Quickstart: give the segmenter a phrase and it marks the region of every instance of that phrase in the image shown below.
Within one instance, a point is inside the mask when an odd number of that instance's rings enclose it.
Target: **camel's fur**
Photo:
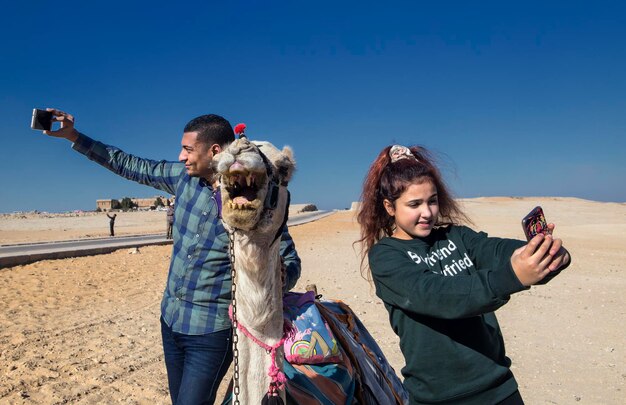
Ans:
[[[285,216],[288,198],[286,185],[279,185],[278,202],[274,210],[264,207],[269,181],[259,150],[266,156],[279,183],[286,184],[296,167],[290,148],[279,150],[267,142],[251,142],[243,138],[237,140],[214,158],[216,172],[221,176],[222,216],[227,230],[234,233],[235,279],[236,291],[235,296],[237,321],[259,340],[271,347],[281,340],[283,332],[283,316],[280,248],[280,235],[276,238]],[[270,381],[268,375],[271,359],[268,353],[238,330],[239,395],[240,404],[260,404],[263,397],[267,392]],[[283,353],[281,347],[276,353],[276,364],[282,370]],[[247,178],[252,187],[242,187]],[[285,402],[285,394],[281,391],[281,397]]]

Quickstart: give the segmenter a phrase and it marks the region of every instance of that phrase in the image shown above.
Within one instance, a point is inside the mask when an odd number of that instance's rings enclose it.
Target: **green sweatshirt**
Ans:
[[[512,270],[510,259],[513,251],[527,243],[513,239],[490,238],[485,232],[476,232],[464,226],[450,226],[435,229],[426,239],[403,240],[387,237],[379,241],[369,252],[369,261],[377,294],[383,301],[389,313],[391,326],[400,339],[400,345],[406,364],[402,371],[405,385],[411,396],[411,404],[495,404],[517,391],[517,384],[509,368],[512,361],[505,355],[504,342],[494,311],[509,301],[511,294],[525,289]]]

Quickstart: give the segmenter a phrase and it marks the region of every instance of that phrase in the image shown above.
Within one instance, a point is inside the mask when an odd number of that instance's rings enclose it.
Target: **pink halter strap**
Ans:
[[[287,380],[285,375],[276,365],[276,350],[283,345],[285,341],[293,332],[293,328],[288,320],[284,318],[282,338],[275,344],[271,346],[261,341],[251,334],[245,326],[239,322],[237,322],[237,329],[258,345],[267,351],[271,359],[271,363],[268,371],[268,375],[271,380],[268,392],[270,394],[276,394],[276,390],[283,389]],[[229,308],[229,316],[232,321],[232,305]]]

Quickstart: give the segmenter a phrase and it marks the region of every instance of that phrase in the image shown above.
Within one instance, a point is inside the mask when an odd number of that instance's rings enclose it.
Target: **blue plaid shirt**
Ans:
[[[92,160],[119,175],[133,181],[150,186],[176,196],[173,230],[173,251],[166,285],[161,305],[161,316],[174,332],[191,335],[199,335],[222,330],[232,327],[227,313],[231,298],[231,268],[228,253],[228,235],[221,221],[217,192],[205,179],[188,176],[183,163],[148,160],[128,154],[115,147],[106,145],[81,134],[72,147]],[[291,289],[299,278],[301,266],[293,241],[285,225],[282,236],[280,249],[287,268],[287,289]]]

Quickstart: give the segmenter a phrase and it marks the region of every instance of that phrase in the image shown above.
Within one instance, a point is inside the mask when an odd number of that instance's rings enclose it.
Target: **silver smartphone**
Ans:
[[[49,131],[52,127],[53,117],[53,113],[50,111],[43,110],[35,108],[33,110],[31,124],[31,128],[35,130]]]

